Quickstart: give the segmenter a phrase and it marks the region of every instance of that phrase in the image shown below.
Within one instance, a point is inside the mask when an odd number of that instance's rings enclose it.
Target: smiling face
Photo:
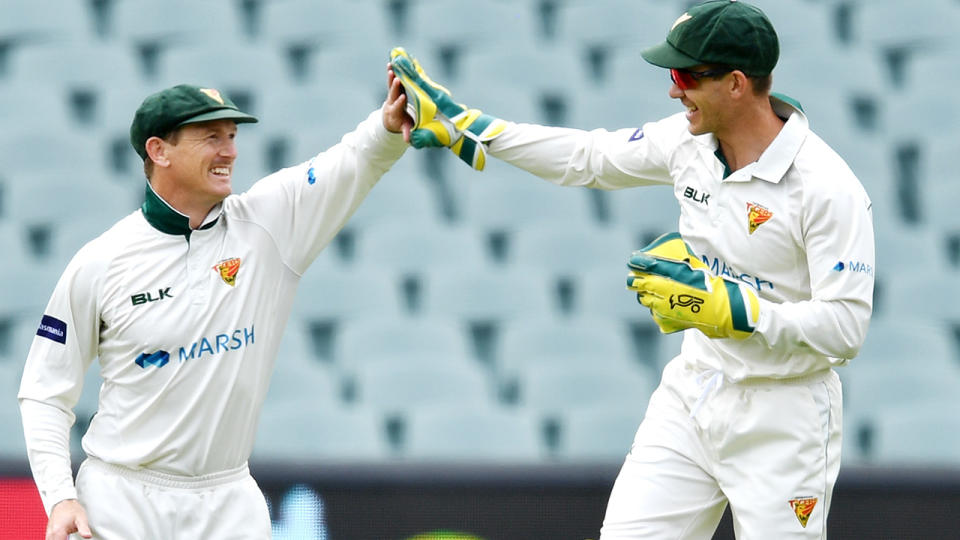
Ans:
[[[232,193],[231,177],[234,162],[237,156],[235,141],[237,129],[234,120],[215,120],[181,126],[175,145],[163,140],[163,148],[167,163],[165,174],[174,179],[181,196],[185,196],[196,204],[214,206]]]
[[[693,84],[685,84],[686,88],[682,88],[675,81],[669,91],[669,96],[680,101],[687,109],[686,117],[689,123],[688,129],[692,134],[697,135],[709,133],[716,133],[723,130],[728,114],[728,86],[726,82],[731,75],[727,72],[716,76],[702,77]],[[692,72],[702,72],[712,70],[715,66],[699,65],[688,70]]]

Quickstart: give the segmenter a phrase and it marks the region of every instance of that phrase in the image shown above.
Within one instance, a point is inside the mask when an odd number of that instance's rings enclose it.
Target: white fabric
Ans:
[[[222,540],[263,540],[271,537],[271,522],[265,498],[246,466],[203,477],[179,477],[133,470],[107,464],[95,459],[88,459],[82,464],[77,476],[77,488],[86,510],[96,540],[123,540],[152,538]]]
[[[731,173],[717,153],[718,143],[713,135],[693,136],[683,113],[637,128],[587,131],[512,123],[490,145],[490,154],[556,184],[613,190],[660,184],[671,185],[680,207],[679,224],[663,223],[663,233],[676,229],[712,272],[754,287],[761,303],[756,332],[746,340],[710,339],[698,330],[685,330],[679,355],[668,364],[610,496],[601,536],[603,540],[652,538],[711,539],[728,500],[732,507],[738,539],[825,538],[826,517],[840,462],[841,420],[840,382],[831,367],[844,365],[857,354],[864,340],[871,315],[874,280],[874,244],[871,201],[846,163],[809,129],[805,115],[786,100],[774,97],[770,104],[786,123],[757,161]],[[805,528],[792,507],[817,498]]]
[[[690,414],[703,394],[701,373],[675,359],[665,367],[662,385],[654,393],[630,451],[612,490],[601,532],[601,540],[665,538],[691,540],[712,538],[728,501],[732,507],[737,540],[826,539],[826,516],[840,465],[842,409],[840,381],[833,369],[789,382],[774,380],[728,383],[716,387],[709,399],[702,401],[695,417]],[[790,500],[817,498],[805,528],[795,514]]]
[[[47,509],[72,491],[66,431],[74,419],[64,422],[33,413],[33,401],[70,412],[80,396],[85,371],[97,356],[103,383],[98,410],[81,442],[87,454],[108,463],[184,476],[199,476],[243,466],[248,459],[275,358],[301,274],[341,228],[381,176],[408,148],[400,135],[386,132],[378,109],[336,145],[305,163],[277,172],[259,181],[247,193],[229,196],[206,220],[213,226],[184,234],[166,234],[148,223],[140,209],[82,248],[65,269],[45,312],[63,323],[62,340],[36,336],[25,365],[19,396],[31,469]],[[225,282],[216,266],[228,259],[241,259],[233,286]],[[153,300],[138,302],[133,296],[146,294]]]
[[[783,101],[772,99],[776,112],[789,120],[759,160],[725,177],[725,167],[715,154],[719,144],[712,135],[692,136],[682,113],[632,129],[584,131],[514,123],[490,143],[490,154],[560,185],[613,189],[672,183],[681,210],[679,223],[663,223],[665,233],[676,229],[715,274],[734,278],[756,289],[762,306],[756,333],[747,340],[711,340],[698,331],[686,331],[682,351],[683,358],[705,369],[719,369],[732,382],[751,377],[792,377],[843,364],[856,355],[864,339],[872,309],[874,274],[874,244],[871,202],[857,178],[839,156],[808,128],[806,116]],[[748,204],[759,204],[773,214],[751,233],[748,226]]]

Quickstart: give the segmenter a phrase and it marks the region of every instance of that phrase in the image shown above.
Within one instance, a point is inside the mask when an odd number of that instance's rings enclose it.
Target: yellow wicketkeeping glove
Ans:
[[[704,263],[692,251],[678,233],[669,233],[660,237],[641,250],[633,252],[628,263],[627,288],[637,292],[638,301],[650,309],[653,319],[664,334],[691,328],[697,328],[710,338],[726,338],[745,339],[754,332],[759,315],[760,307],[757,294],[749,285],[712,274]]]
[[[400,79],[407,97],[407,112],[414,121],[410,144],[416,148],[431,147],[448,147],[462,160],[477,170],[484,170],[486,158],[486,143],[501,134],[507,123],[502,120],[455,102],[447,89],[431,80],[426,74],[417,60],[413,58],[401,47],[396,47],[390,53],[392,70]]]

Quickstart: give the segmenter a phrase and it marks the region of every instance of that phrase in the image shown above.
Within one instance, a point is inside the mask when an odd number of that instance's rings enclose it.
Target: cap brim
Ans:
[[[645,49],[641,51],[641,55],[647,62],[660,67],[671,69],[683,69],[692,67],[704,63],[681,52],[669,43],[665,41],[657,45]]]
[[[251,115],[232,109],[220,109],[195,116],[180,123],[177,127],[189,124],[215,120],[228,119],[233,120],[237,123],[254,123],[259,122],[257,118]]]

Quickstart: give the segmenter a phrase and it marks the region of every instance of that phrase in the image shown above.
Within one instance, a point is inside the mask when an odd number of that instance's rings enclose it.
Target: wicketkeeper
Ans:
[[[671,184],[680,207],[679,224],[664,224],[664,230],[677,229],[629,256],[627,285],[663,332],[685,332],[680,353],[667,365],[611,493],[601,533],[601,539],[710,539],[729,502],[738,539],[824,539],[832,492],[841,461],[841,387],[834,369],[854,359],[864,340],[872,311],[874,244],[870,199],[854,173],[827,144],[811,131],[799,102],[771,91],[772,71],[780,54],[777,36],[769,20],[757,7],[733,0],[713,0],[692,7],[675,21],[664,42],[641,51],[645,61],[670,71],[669,93],[685,110],[673,116],[626,129],[586,131],[507,122],[456,102],[448,90],[432,81],[415,59],[400,47],[391,52],[393,66],[403,83],[414,128],[410,140],[415,147],[444,146],[479,171],[491,155],[559,185],[611,189]]]

